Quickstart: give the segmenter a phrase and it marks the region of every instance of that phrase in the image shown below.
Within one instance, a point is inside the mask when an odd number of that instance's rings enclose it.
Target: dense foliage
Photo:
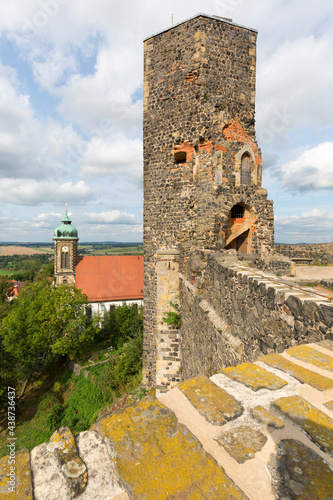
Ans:
[[[44,268],[44,272],[45,274],[45,269],[49,269],[52,274],[53,264],[50,260],[49,254],[45,254],[23,255],[0,255],[0,269],[4,270],[9,272],[16,271],[15,274],[11,274],[11,278],[20,281],[33,281],[40,271]]]
[[[7,364],[2,370],[6,376],[10,376],[16,379],[25,379],[38,370],[49,365],[61,356],[67,356],[74,358],[79,355],[84,346],[92,342],[97,331],[97,324],[85,315],[85,309],[88,298],[73,286],[63,285],[56,288],[47,280],[41,280],[26,286],[12,304],[8,315],[3,318],[0,330],[0,335],[4,352],[7,359]]]

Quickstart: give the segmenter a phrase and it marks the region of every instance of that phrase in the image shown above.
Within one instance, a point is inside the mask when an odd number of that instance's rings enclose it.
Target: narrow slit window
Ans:
[[[249,156],[245,155],[244,155],[241,162],[241,184],[248,185],[252,184],[251,183],[251,175],[250,160]]]

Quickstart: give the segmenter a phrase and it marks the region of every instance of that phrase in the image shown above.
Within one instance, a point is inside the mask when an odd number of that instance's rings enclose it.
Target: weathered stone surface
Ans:
[[[130,499],[124,488],[120,485],[115,466],[108,452],[106,444],[96,431],[87,431],[79,434],[77,438],[77,446],[81,457],[87,467],[88,473],[88,483],[86,489],[79,497],[80,500],[100,500],[113,499],[119,495],[123,495],[122,499]]]
[[[34,500],[68,500],[71,496],[69,485],[59,466],[59,462],[53,453],[48,451],[46,442],[45,443],[34,448],[31,452],[31,465],[34,481]]]
[[[226,432],[222,432],[217,439],[218,443],[225,448],[228,453],[239,463],[243,463],[249,459],[254,458],[256,452],[260,451],[268,439],[263,433],[249,425],[239,425],[241,426],[234,427]]]
[[[270,354],[263,357],[259,358],[259,360],[274,368],[278,368],[291,375],[301,382],[305,383],[310,385],[318,390],[322,391],[327,390],[333,388],[333,380],[318,374],[307,369],[299,366],[291,362],[278,354]]]
[[[279,410],[302,429],[309,437],[315,443],[324,451],[332,455],[333,457],[333,420],[324,413],[307,402],[302,398],[298,396],[290,396],[292,397],[281,398],[273,402],[273,406]]]
[[[251,363],[244,363],[235,367],[231,367],[223,369],[222,372],[232,379],[245,385],[255,391],[260,389],[265,388],[272,390],[279,389],[286,385],[285,381],[279,377],[256,365]]]
[[[51,436],[47,449],[49,452],[53,452],[59,462],[62,471],[68,483],[70,492],[73,497],[78,495],[83,492],[87,484],[88,479],[88,475],[86,466],[80,457],[76,445],[74,435],[68,427],[62,427]]]
[[[167,498],[216,499],[242,499],[246,497],[209,455],[205,452],[197,439],[182,425],[178,423],[173,413],[155,399],[149,396],[136,405],[102,418],[92,427],[105,438],[109,438],[113,451],[113,459],[121,478],[129,493],[131,498],[150,500],[163,500]]]
[[[333,351],[333,341],[331,340],[324,340],[320,342],[319,341],[319,345],[329,350]]]
[[[258,405],[252,410],[252,414],[254,418],[260,422],[270,427],[277,428],[283,428],[284,424],[283,419],[280,418],[275,416],[268,410],[262,406]]]
[[[333,489],[333,471],[329,464],[313,451],[300,442],[290,439],[279,442],[277,449],[277,456],[272,456],[268,467],[272,477],[272,483],[276,500],[292,499],[306,500],[323,499],[331,500]]]
[[[327,407],[327,408],[333,412],[333,401],[330,401],[323,404]]]
[[[0,500],[34,500],[33,493],[31,472],[30,465],[30,453],[28,449],[25,449],[15,454],[15,460],[9,455],[0,459]]]
[[[287,354],[307,363],[310,363],[320,368],[328,370],[333,372],[333,356],[329,356],[311,347],[302,345],[287,349]]]
[[[222,425],[228,421],[235,419],[242,414],[243,408],[239,402],[226,392],[204,376],[198,376],[194,378],[181,383],[177,387],[180,391],[184,393],[191,403],[199,412],[208,421],[214,425]]]

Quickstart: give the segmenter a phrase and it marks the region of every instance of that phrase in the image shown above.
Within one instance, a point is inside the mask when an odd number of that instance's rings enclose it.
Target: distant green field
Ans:
[[[52,246],[48,247],[41,247],[37,245],[38,246],[30,246],[30,248],[34,250],[38,250],[42,252],[49,253],[53,253],[54,250]]]
[[[22,271],[9,271],[4,269],[0,269],[0,275],[4,275],[11,276],[11,275],[20,273]]]

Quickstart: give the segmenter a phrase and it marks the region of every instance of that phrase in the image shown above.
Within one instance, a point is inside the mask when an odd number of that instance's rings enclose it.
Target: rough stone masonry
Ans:
[[[261,154],[255,135],[256,31],[216,17],[199,14],[193,18],[149,38],[144,41],[144,222],[145,274],[145,320],[143,373],[144,383],[164,389],[180,381],[180,339],[171,328],[169,337],[161,316],[159,299],[168,307],[169,302],[179,302],[179,286],[165,287],[166,275],[157,271],[162,260],[165,267],[175,273],[177,265],[182,272],[194,246],[214,250],[224,248],[267,257],[272,253],[274,244],[273,203],[267,199],[267,191],[261,187],[262,169]],[[156,364],[164,367],[164,376],[156,380]],[[179,251],[179,260],[175,259],[175,250]],[[160,285],[165,292],[158,294]]]

